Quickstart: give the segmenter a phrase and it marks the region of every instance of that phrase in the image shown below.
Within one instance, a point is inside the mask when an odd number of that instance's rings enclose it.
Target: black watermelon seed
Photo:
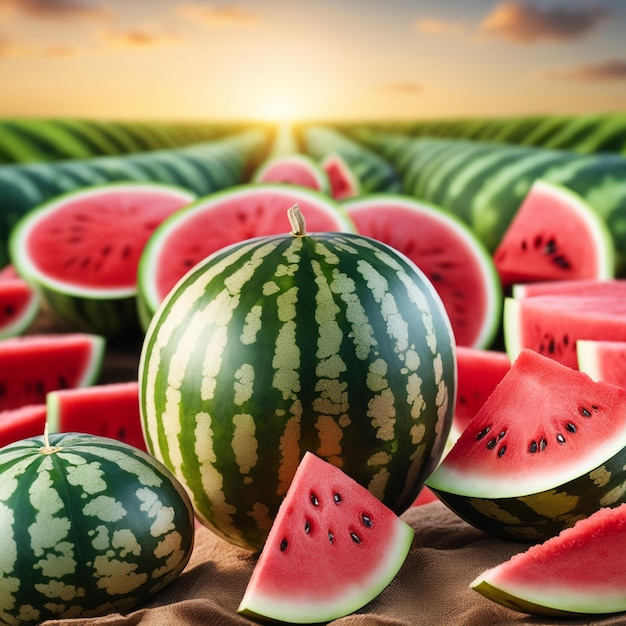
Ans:
[[[577,428],[575,424],[571,422],[568,422],[566,425],[566,429],[570,432],[575,433],[577,432]]]
[[[285,552],[286,551],[288,546],[288,542],[286,538],[283,538],[280,544],[280,550],[281,552]]]
[[[583,417],[591,417],[591,412],[585,407],[580,407],[579,412]]]
[[[351,539],[352,539],[354,543],[359,544],[362,542],[361,538],[355,533],[354,532],[350,532]]]
[[[340,503],[342,500],[342,498],[340,494],[336,493],[333,494],[333,499],[335,503]]]
[[[334,542],[334,536],[332,532],[330,531],[328,531],[328,539],[331,544],[335,543]]]
[[[547,441],[545,438],[541,438],[539,442],[539,449],[540,451],[544,451],[547,446]]]
[[[498,436],[498,440],[501,440],[506,434],[506,430],[504,430],[500,432]]]
[[[556,436],[557,442],[560,444],[564,444],[566,441],[565,437],[560,433],[559,432]]]
[[[311,525],[309,521],[310,520],[305,520],[304,530],[306,534],[310,534],[311,530]]]
[[[489,440],[486,445],[487,449],[493,449],[495,446],[497,442],[497,438],[493,438]]]
[[[310,498],[311,502],[315,507],[319,506],[319,500],[316,495],[315,493],[311,493]]]
[[[476,435],[476,439],[479,440],[485,437],[488,432],[490,431],[491,427],[489,426],[487,426]]]
[[[370,517],[367,515],[363,513],[362,515],[361,513],[361,520],[364,526],[368,528],[372,528],[373,523]]]
[[[538,445],[536,441],[532,441],[529,446],[529,450],[528,448],[529,453],[536,453],[538,449]]]
[[[498,456],[499,458],[503,457],[506,451],[506,445],[502,445],[498,451]]]

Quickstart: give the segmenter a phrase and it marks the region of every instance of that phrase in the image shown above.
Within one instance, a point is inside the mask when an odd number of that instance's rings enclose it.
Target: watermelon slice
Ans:
[[[261,184],[249,183],[205,196],[169,218],[158,228],[148,242],[140,260],[138,280],[141,319],[145,328],[161,302],[178,281],[196,264],[212,253],[226,246],[253,237],[284,233],[285,229],[285,217],[291,205],[298,204],[305,218],[308,232],[333,231],[354,232],[354,226],[338,203],[325,194],[303,187],[286,184]]]
[[[145,243],[156,227],[168,216],[193,200],[195,196],[181,188],[157,184],[120,183],[88,187],[59,196],[28,213],[18,221],[10,237],[10,249],[12,261],[20,275],[39,290],[51,311],[75,330],[95,333],[117,340],[135,333],[139,329],[136,303],[138,262]]]
[[[504,285],[542,280],[583,279],[587,278],[604,279],[612,276],[615,268],[613,244],[609,231],[602,220],[585,200],[570,190],[555,184],[540,180],[535,182],[506,231],[494,254],[494,263]]]
[[[526,551],[515,555],[509,560],[482,573],[469,586],[489,599],[520,612],[540,615],[566,617],[606,614],[626,611],[626,561],[623,557],[626,546],[626,503],[614,508],[603,508],[541,544],[532,546]]]
[[[357,178],[343,157],[337,153],[330,153],[320,162],[329,179],[330,187],[330,192],[333,198],[340,201],[344,200],[357,196],[361,193],[361,187],[359,179]]]
[[[23,333],[34,321],[40,309],[40,300],[38,292],[26,281],[18,277],[9,277],[3,273],[0,277],[0,339],[17,336]]]
[[[45,403],[37,403],[0,411],[0,447],[3,447],[13,442],[32,437],[39,436],[43,433],[45,428],[47,411]]]
[[[586,339],[626,341],[626,297],[616,293],[605,295],[547,295],[520,299],[506,298],[504,309],[504,334],[506,350],[511,360],[515,359],[522,349],[531,349],[573,368],[578,368],[576,348],[577,341]]]
[[[317,161],[307,155],[296,153],[297,154],[280,155],[266,159],[257,169],[252,176],[251,183],[279,183],[292,184],[309,188],[325,193],[330,193],[330,182],[325,171]]]
[[[572,279],[570,280],[563,280],[543,281],[532,283],[522,283],[513,285],[511,291],[512,297],[519,299],[538,296],[551,295],[565,295],[585,297],[590,296],[622,296],[626,297],[626,279]]]
[[[138,385],[137,381],[111,383],[81,388],[57,390],[48,393],[46,398],[47,410],[47,419],[50,432],[80,432],[117,439],[135,447],[146,450],[140,419]]]
[[[578,340],[576,346],[578,369],[586,373],[594,380],[601,380],[619,386],[626,387],[626,341],[610,341]]]
[[[67,333],[69,334],[29,335],[4,339],[0,343],[0,411],[27,405],[44,403],[47,392],[57,389],[81,387],[93,384],[99,375],[103,361],[105,349],[105,339],[100,336],[81,333]]]
[[[347,200],[343,204],[359,233],[381,241],[405,254],[425,273],[442,299],[453,328],[457,345],[484,348],[491,344],[500,325],[502,305],[502,294],[497,274],[490,255],[465,224],[435,207],[404,196],[393,194],[369,194],[353,200]]]
[[[426,483],[453,511],[477,528],[507,538],[528,541],[548,538],[604,506],[614,506],[626,501],[623,485],[626,479],[626,389],[593,380],[583,373],[530,350],[523,350],[512,366]]]
[[[326,622],[352,613],[378,596],[393,579],[406,559],[413,540],[414,530],[360,485],[339,469],[307,451],[302,459],[268,536],[238,610],[248,616],[294,623]]]

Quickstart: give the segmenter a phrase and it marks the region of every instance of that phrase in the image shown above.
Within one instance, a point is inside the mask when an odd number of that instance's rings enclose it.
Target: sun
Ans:
[[[258,111],[258,115],[261,119],[269,121],[293,121],[298,115],[298,103],[291,95],[270,95],[261,105]]]

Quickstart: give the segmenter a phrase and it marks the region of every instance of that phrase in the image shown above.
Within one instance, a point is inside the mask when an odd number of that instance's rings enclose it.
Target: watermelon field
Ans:
[[[190,623],[331,623],[354,612],[354,624],[405,623],[399,616],[434,609],[414,596],[425,566],[450,581],[450,592],[472,623],[560,624],[563,617],[617,625],[626,613],[626,570],[619,555],[626,544],[626,111],[605,113],[355,122],[137,122],[82,118],[0,117],[0,485],[0,517],[8,528],[7,556],[0,555],[0,621],[9,624],[104,624],[107,619],[146,616],[166,624],[182,611]],[[568,573],[584,557],[580,579]],[[313,553],[314,569],[298,571]],[[222,599],[207,608],[206,594]]]

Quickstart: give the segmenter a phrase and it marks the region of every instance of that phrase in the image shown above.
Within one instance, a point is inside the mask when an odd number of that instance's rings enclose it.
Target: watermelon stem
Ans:
[[[44,445],[39,449],[40,453],[45,454],[53,454],[61,450],[62,448],[58,446],[51,446],[49,440],[48,427],[48,423],[46,422],[44,429],[43,437],[44,441]]]
[[[288,209],[288,218],[290,222],[292,230],[291,235],[295,237],[306,237],[306,225],[305,220],[299,208],[298,204],[294,204],[293,206]]]

